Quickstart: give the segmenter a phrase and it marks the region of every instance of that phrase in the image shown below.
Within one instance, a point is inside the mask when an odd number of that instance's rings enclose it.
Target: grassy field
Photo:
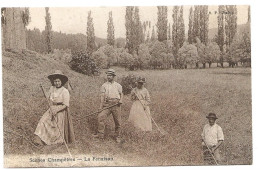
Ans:
[[[30,139],[42,114],[46,111],[48,107],[40,88],[40,82],[47,90],[51,84],[46,77],[56,69],[62,70],[69,78],[73,87],[71,94],[71,103],[70,107],[77,141],[76,145],[70,146],[73,156],[88,156],[113,157],[113,161],[100,163],[94,162],[82,162],[74,166],[91,166],[96,165],[111,166],[128,165],[133,166],[156,165],[202,165],[201,134],[203,126],[207,123],[206,115],[210,112],[215,112],[219,118],[218,123],[223,129],[225,137],[224,144],[220,147],[224,164],[252,164],[252,129],[251,86],[251,68],[225,68],[174,70],[161,70],[133,71],[131,74],[147,77],[147,88],[151,94],[152,103],[150,108],[152,116],[157,123],[168,134],[164,136],[160,134],[154,125],[152,133],[144,133],[136,131],[127,121],[131,105],[130,97],[126,95],[122,108],[122,137],[126,143],[120,144],[115,143],[112,137],[114,126],[111,116],[107,123],[107,133],[105,141],[94,140],[91,136],[96,130],[97,122],[96,116],[84,118],[84,116],[97,110],[99,101],[99,88],[105,80],[104,72],[98,77],[93,78],[71,71],[67,65],[44,56],[32,54],[18,56],[11,53],[4,53],[2,58],[3,64],[3,106],[4,130],[15,131]],[[10,165],[9,161],[20,155],[37,157],[55,155],[68,156],[64,145],[45,146],[41,149],[34,148],[25,140],[18,136],[11,133],[4,133],[4,146],[5,162]],[[66,164],[38,163],[23,166],[66,166]],[[122,76],[130,73],[120,68],[115,68],[118,74],[119,81]]]

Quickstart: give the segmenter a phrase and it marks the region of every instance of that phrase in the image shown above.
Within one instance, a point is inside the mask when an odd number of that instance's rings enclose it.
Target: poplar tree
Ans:
[[[193,42],[196,43],[196,37],[199,38],[200,36],[200,8],[199,6],[195,6],[194,9],[194,15],[193,28],[193,32],[192,30],[193,34]]]
[[[251,20],[251,13],[250,6],[248,6],[248,22],[252,21]]]
[[[199,38],[202,44],[203,43],[205,45],[209,44],[208,43],[208,27],[209,21],[208,6],[206,5],[202,6],[199,7],[200,18],[199,16],[200,20],[200,38]]]
[[[219,5],[218,8],[218,29],[217,42],[219,46],[221,52],[220,59],[220,63],[222,68],[223,66],[223,59],[224,51],[225,37],[225,33],[224,28],[225,30],[224,23],[224,17],[225,9],[224,5]]]
[[[174,57],[175,55],[175,63],[178,64],[174,66],[181,67],[178,63],[178,53],[179,49],[183,46],[185,39],[185,29],[183,15],[183,6],[179,7],[180,6],[174,6],[173,9],[173,16],[172,14],[173,20],[172,35],[173,53]]]
[[[87,52],[90,54],[92,54],[95,50],[96,49],[95,38],[94,28],[93,19],[91,15],[91,11],[88,12],[87,28],[87,33],[86,31],[87,37]]]
[[[228,65],[233,67],[234,63],[234,61],[237,61],[237,59],[235,59],[235,55],[232,55],[234,50],[234,49],[231,48],[231,45],[237,32],[237,10],[236,5],[226,5],[225,23],[225,25],[226,45],[227,49],[226,47],[227,58],[226,58],[229,63],[230,64]]]
[[[128,53],[133,54],[134,50],[133,39],[134,38],[133,34],[134,30],[133,29],[134,21],[133,10],[134,12],[134,7],[130,6],[129,6],[127,7],[126,8],[125,22],[126,32],[126,48],[128,49]]]
[[[46,14],[45,18],[46,24],[45,29],[46,35],[45,39],[46,37],[47,52],[48,54],[53,52],[52,45],[52,30],[51,17],[49,11],[49,7],[45,7]]]
[[[167,40],[167,21],[168,23],[167,16],[167,6],[158,6],[157,9],[158,9],[157,16],[158,14],[157,25],[156,23],[157,29],[158,41],[162,41]]]
[[[179,14],[180,12],[178,19],[179,29],[178,33],[179,31],[178,35],[179,47],[180,49],[183,45],[185,41],[185,28],[183,14],[183,6],[181,6],[180,10]]]
[[[134,10],[134,17],[133,32],[134,37],[133,38],[134,50],[138,56],[139,45],[142,43],[143,43],[143,31],[142,24],[140,20],[139,11],[139,7],[135,7]]]
[[[177,59],[178,49],[180,48],[178,42],[178,36],[179,30],[178,32],[179,25],[178,20],[179,6],[174,6],[173,8],[173,12],[172,16],[173,20],[172,33],[172,38],[173,50],[173,54],[175,57],[175,61],[177,61]]]
[[[234,38],[237,31],[237,9],[236,5],[226,5],[225,23],[225,27],[226,41],[227,49],[229,48]]]
[[[109,18],[107,22],[107,27],[108,25],[107,30],[107,43],[112,46],[116,45],[115,44],[115,36],[114,32],[115,32],[113,21],[112,12],[111,10],[109,13]]]
[[[155,41],[156,40],[155,29],[154,31],[154,26],[153,26],[151,38],[151,41]]]
[[[193,34],[193,22],[194,18],[193,14],[194,16],[193,12],[193,8],[191,6],[189,13],[189,23],[188,36],[188,40],[189,44],[192,44],[194,39]]]
[[[168,40],[171,40],[171,26],[169,22],[168,29]]]

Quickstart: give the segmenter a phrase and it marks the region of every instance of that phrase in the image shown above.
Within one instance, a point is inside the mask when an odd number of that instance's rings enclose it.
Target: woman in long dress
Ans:
[[[128,120],[137,128],[138,128],[143,131],[152,131],[152,124],[151,120],[150,111],[149,105],[151,101],[150,100],[150,96],[148,90],[144,87],[145,79],[146,78],[139,78],[137,82],[137,87],[135,88],[131,91],[131,99],[134,101],[130,111],[129,119]]]
[[[68,81],[68,77],[64,75],[61,71],[57,70],[52,74],[48,76],[52,84],[48,93],[47,96],[50,100],[51,106],[43,115],[38,124],[34,133],[35,134],[34,143],[38,145],[47,144],[45,145],[59,144],[63,144],[64,140],[68,143],[73,143],[75,140],[74,132],[72,123],[69,111],[69,104],[70,96],[69,92],[63,85]]]

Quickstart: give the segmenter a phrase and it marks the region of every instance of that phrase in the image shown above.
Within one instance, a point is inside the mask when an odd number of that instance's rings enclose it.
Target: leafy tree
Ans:
[[[206,54],[206,45],[199,40],[199,38],[196,38],[197,42],[196,45],[198,53],[199,58],[199,62],[203,64],[203,68],[207,67],[206,66],[207,61],[208,62]]]
[[[78,51],[72,54],[72,59],[69,63],[70,68],[75,71],[84,74],[89,75],[93,75],[95,70],[97,69],[95,62],[90,58],[90,54],[89,56],[86,52],[80,51]]]
[[[87,49],[86,47],[87,52],[91,55],[96,49],[95,38],[94,28],[93,19],[91,15],[91,11],[88,12],[87,28],[87,33],[86,31],[87,37]]]
[[[237,33],[234,38],[230,46],[230,48],[226,56],[226,60],[230,63],[230,66],[235,67],[233,66],[239,62],[239,61],[242,62],[247,59],[250,58],[251,58],[251,52],[250,29],[250,23],[247,23],[247,24],[244,31],[240,34]]]
[[[149,48],[149,49],[151,56],[150,64],[154,69],[159,68],[161,68],[163,65],[163,58],[166,53],[167,55],[167,51],[166,46],[163,42],[159,42],[158,40],[152,43],[151,44]]]
[[[207,56],[206,60],[208,63],[210,68],[212,66],[210,65],[214,62],[215,62],[219,61],[221,52],[219,47],[217,43],[215,42],[210,42],[206,47],[206,58]]]
[[[140,69],[148,68],[149,67],[149,63],[151,59],[151,56],[149,52],[149,47],[145,44],[141,44],[139,48],[138,62],[140,67]]]
[[[188,63],[189,65],[193,65],[197,63],[199,59],[197,49],[195,45],[191,44],[185,44],[179,49],[178,53],[179,53],[178,57],[179,55],[178,61],[179,59],[178,63],[180,63],[181,68],[187,68]]]
[[[52,30],[51,17],[49,11],[49,7],[45,7],[46,15],[45,17],[46,25],[45,27],[46,37],[47,53],[51,53],[53,52],[52,45]]]
[[[107,43],[112,46],[116,45],[115,44],[115,36],[114,31],[115,31],[113,23],[112,11],[110,11],[109,14],[109,19],[107,23],[108,27],[107,28]]]
[[[114,50],[113,46],[109,45],[104,45],[106,46],[102,46],[98,51],[100,51],[104,53],[107,57],[107,68],[110,68],[110,66],[115,65],[117,61],[117,59],[115,53],[115,48]]]
[[[104,69],[107,68],[108,62],[108,58],[104,53],[104,52],[98,50],[98,51],[93,52],[91,56],[90,55],[90,59],[91,59],[95,62],[97,67]]]
[[[155,41],[156,40],[155,29],[154,31],[154,26],[153,26],[151,38],[151,41]]]

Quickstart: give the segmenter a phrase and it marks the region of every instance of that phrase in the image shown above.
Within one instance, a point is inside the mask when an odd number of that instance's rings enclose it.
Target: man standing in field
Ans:
[[[224,137],[222,129],[219,125],[215,123],[216,121],[216,119],[218,119],[215,113],[209,113],[208,116],[205,117],[208,118],[209,124],[206,124],[204,127],[202,134],[204,157],[205,162],[208,162],[209,164],[208,160],[211,160],[210,161],[211,164],[214,160],[214,158],[219,165],[221,161],[221,156],[219,152],[219,146],[223,143],[224,139]],[[212,157],[209,159],[208,158]]]
[[[101,91],[101,97],[100,110],[104,109],[98,116],[98,133],[94,135],[94,137],[102,139],[104,138],[105,126],[105,122],[107,118],[111,113],[112,115],[114,120],[115,126],[115,138],[117,143],[121,142],[120,136],[121,116],[121,106],[123,98],[122,87],[119,83],[115,82],[114,79],[116,75],[115,70],[111,69],[110,69],[106,72],[107,76],[107,82],[102,85],[101,88],[100,93]],[[110,107],[106,109],[105,110],[106,107]],[[114,106],[112,107],[109,106]]]

